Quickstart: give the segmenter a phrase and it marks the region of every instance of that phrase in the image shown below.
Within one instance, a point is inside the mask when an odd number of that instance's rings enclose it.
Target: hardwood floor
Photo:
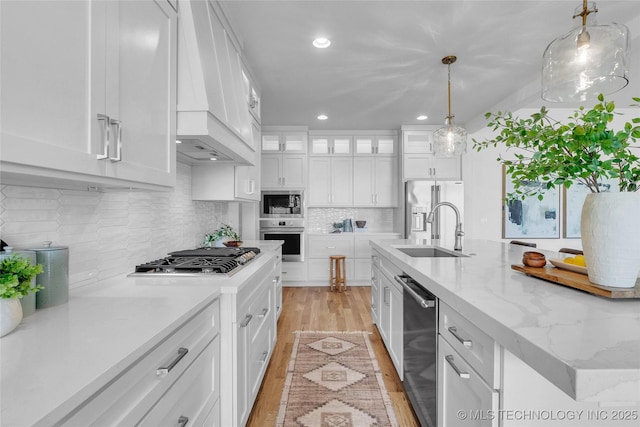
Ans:
[[[385,385],[393,403],[399,425],[408,427],[420,425],[414,416],[400,380],[378,332],[371,319],[370,310],[371,299],[369,287],[350,287],[346,293],[330,292],[328,287],[309,287],[283,288],[283,308],[278,324],[278,339],[270,362],[247,425],[251,427],[273,426],[278,413],[280,400],[285,379],[287,366],[294,342],[294,331],[300,330],[321,331],[372,331],[370,338],[379,364],[384,376]]]

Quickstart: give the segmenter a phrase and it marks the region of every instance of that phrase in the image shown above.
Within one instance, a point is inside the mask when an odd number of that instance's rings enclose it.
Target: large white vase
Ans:
[[[17,298],[6,299],[0,298],[0,338],[14,330],[20,323],[22,321],[23,315],[22,307],[19,299]]]
[[[640,223],[638,219],[640,214],[640,193],[629,192],[619,193],[596,193],[588,194],[584,203],[581,216],[581,232],[583,248],[588,273],[589,281],[598,285],[623,288],[631,288],[635,286],[640,269]]]

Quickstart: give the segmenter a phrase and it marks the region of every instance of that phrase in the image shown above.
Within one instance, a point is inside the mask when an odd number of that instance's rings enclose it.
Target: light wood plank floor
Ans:
[[[330,292],[327,287],[291,287],[283,288],[283,308],[278,324],[278,339],[261,387],[247,425],[251,427],[273,426],[277,416],[288,363],[294,342],[294,331],[299,330],[322,331],[372,331],[370,338],[379,364],[384,376],[385,385],[393,402],[395,412],[400,426],[416,427],[420,425],[414,416],[401,383],[376,327],[372,323],[370,312],[371,295],[369,287],[350,287],[346,293]]]

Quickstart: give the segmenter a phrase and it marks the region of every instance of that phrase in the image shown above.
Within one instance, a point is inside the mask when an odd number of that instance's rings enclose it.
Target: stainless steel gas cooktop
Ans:
[[[222,275],[230,276],[252,260],[260,253],[260,248],[238,247],[205,247],[190,250],[186,250],[169,253],[167,257],[137,265],[134,272],[129,276],[158,275],[178,275],[183,276]]]

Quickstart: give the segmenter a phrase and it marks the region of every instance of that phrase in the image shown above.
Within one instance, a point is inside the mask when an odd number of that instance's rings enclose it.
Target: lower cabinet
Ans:
[[[497,427],[499,423],[498,413],[499,405],[499,392],[488,386],[481,377],[453,348],[441,335],[438,340],[438,381],[439,385],[438,422],[438,427],[475,426],[488,426]]]
[[[63,420],[64,425],[147,425],[151,426],[178,425],[180,419],[188,418],[190,427],[205,425],[205,420],[219,402],[220,392],[220,336],[219,332],[220,316],[220,300],[216,299],[208,306],[186,322],[143,358],[122,371],[109,386]],[[214,423],[208,425],[217,425],[220,421],[212,419]]]
[[[308,277],[307,266],[307,262],[282,262],[282,281],[287,282],[302,282],[307,281]]]

